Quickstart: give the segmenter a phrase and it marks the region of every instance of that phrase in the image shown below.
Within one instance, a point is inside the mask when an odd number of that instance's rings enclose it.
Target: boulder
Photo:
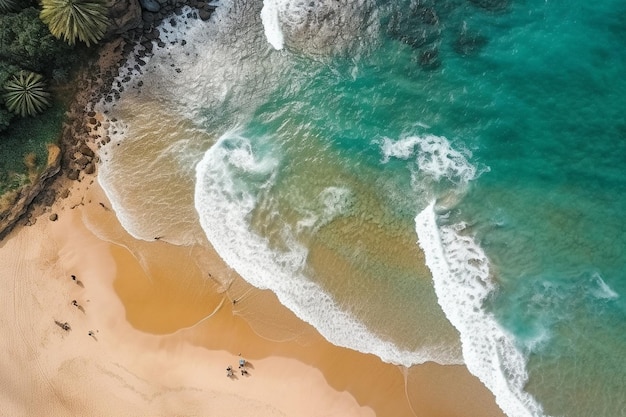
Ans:
[[[154,12],[158,12],[161,8],[161,4],[156,0],[139,0],[140,3],[142,8],[147,11]]]
[[[142,21],[141,16],[142,11],[139,0],[104,0],[109,12],[110,25],[105,36],[108,37],[124,33],[132,29],[139,27]]]
[[[84,144],[83,144],[79,147],[78,151],[82,154],[89,158],[92,158],[96,155],[94,153],[88,145]]]

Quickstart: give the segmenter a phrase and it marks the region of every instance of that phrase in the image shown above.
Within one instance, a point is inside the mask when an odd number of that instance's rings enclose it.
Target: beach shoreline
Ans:
[[[13,387],[0,396],[2,407],[10,416],[51,415],[90,415],[109,416],[142,415],[245,415],[428,416],[476,415],[501,416],[491,394],[462,366],[441,366],[430,363],[412,367],[410,371],[382,362],[379,358],[332,345],[310,328],[303,340],[275,342],[259,337],[236,310],[245,309],[246,299],[233,304],[228,292],[205,276],[172,277],[169,268],[193,275],[188,267],[190,251],[164,242],[136,242],[136,246],[123,246],[133,240],[120,226],[94,176],[67,183],[69,195],[41,213],[34,225],[16,228],[0,245],[0,264],[5,272],[1,320],[3,339],[2,386]],[[226,366],[237,366],[240,352],[248,363],[249,374],[230,379],[226,375]],[[113,243],[95,235],[90,229],[105,231],[121,243]],[[167,256],[157,263],[163,273],[163,280],[150,264],[155,255]],[[226,272],[217,259],[214,271],[199,271],[207,275]],[[172,292],[177,281],[185,289],[177,294]],[[49,212],[59,213],[57,222],[48,219]],[[64,330],[54,322],[69,324],[71,330]],[[152,254],[140,247],[155,247]],[[275,308],[284,309],[274,298]]]

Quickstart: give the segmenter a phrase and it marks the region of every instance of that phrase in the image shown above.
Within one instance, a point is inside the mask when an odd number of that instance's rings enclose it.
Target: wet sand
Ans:
[[[68,183],[70,196],[55,203],[30,227],[18,227],[0,243],[0,298],[0,407],[4,416],[315,416],[379,416],[383,417],[424,416],[503,416],[492,396],[463,366],[420,365],[408,369],[381,362],[377,357],[334,346],[280,305],[272,293],[252,288],[224,264],[216,254],[205,248],[175,247],[160,239],[152,242],[136,241],[122,229],[94,176],[85,177],[79,182]],[[248,375],[241,375],[238,360],[245,358]],[[48,220],[51,212],[58,213],[58,221]],[[226,377],[229,364],[234,370],[234,377]],[[64,330],[59,324],[68,323],[70,330]]]

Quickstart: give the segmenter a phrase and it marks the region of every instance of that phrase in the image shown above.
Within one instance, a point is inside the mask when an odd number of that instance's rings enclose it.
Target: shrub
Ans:
[[[39,17],[39,11],[29,6],[18,13],[0,14],[0,63],[6,63],[16,65],[23,69],[51,76],[51,72],[56,68],[69,68],[77,58],[71,47],[64,42],[55,38]]]

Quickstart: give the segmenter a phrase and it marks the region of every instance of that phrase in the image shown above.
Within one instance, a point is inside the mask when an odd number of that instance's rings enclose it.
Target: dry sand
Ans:
[[[215,255],[203,249],[174,247],[162,241],[146,242],[135,240],[124,232],[93,176],[70,184],[70,197],[58,201],[30,227],[18,227],[0,243],[0,416],[214,416],[328,416],[346,417],[357,416],[503,416],[492,396],[464,367],[427,364],[406,369],[381,362],[378,358],[331,345],[307,324],[301,322],[278,303],[271,293],[252,289]],[[237,367],[240,353],[248,362],[249,375],[241,375]],[[260,330],[266,336],[275,334],[291,340],[271,341],[256,334]],[[226,377],[226,366],[234,366],[235,377]],[[71,330],[63,330],[55,321],[71,325]],[[50,212],[58,213],[58,221],[49,220]],[[228,288],[216,283],[233,280]],[[253,329],[243,317],[255,323]],[[202,258],[202,268],[195,265]]]

